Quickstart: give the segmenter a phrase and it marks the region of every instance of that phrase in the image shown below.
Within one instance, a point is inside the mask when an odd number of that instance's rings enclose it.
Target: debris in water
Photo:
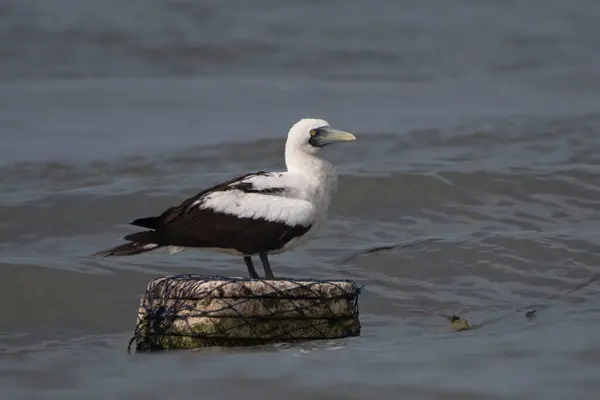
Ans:
[[[458,332],[467,330],[471,330],[475,328],[468,321],[453,313],[452,315],[448,317],[449,322],[451,323],[451,327],[453,331]]]

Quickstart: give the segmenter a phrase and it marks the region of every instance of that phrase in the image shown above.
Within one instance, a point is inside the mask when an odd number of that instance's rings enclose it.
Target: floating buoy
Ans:
[[[292,342],[321,339],[334,339],[360,335],[361,326],[358,317],[358,296],[360,289],[353,281],[347,280],[282,279],[266,280],[194,275],[177,275],[157,278],[149,283],[140,305],[135,332],[130,344],[135,340],[137,352],[173,349],[189,349],[210,346],[243,346],[282,342]]]

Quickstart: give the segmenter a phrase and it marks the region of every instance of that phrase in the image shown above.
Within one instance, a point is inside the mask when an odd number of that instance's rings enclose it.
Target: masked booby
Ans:
[[[252,261],[252,256],[259,256],[267,279],[275,279],[267,255],[279,254],[296,248],[314,236],[326,219],[332,194],[337,184],[337,174],[332,164],[321,157],[320,152],[322,148],[331,144],[356,140],[353,134],[332,128],[326,120],[309,118],[298,121],[289,130],[285,147],[286,172],[256,172],[246,174],[208,188],[185,200],[181,204],[167,209],[160,215],[136,219],[129,224],[148,229],[123,237],[129,242],[92,254],[99,257],[134,255],[166,247],[171,254],[186,249],[201,249],[222,252],[243,257],[251,278],[259,278]]]

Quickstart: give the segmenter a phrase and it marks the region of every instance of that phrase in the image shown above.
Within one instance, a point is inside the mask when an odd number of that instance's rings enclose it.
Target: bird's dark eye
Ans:
[[[311,136],[315,136],[317,132],[315,131],[317,130],[314,129],[310,130],[310,134]]]

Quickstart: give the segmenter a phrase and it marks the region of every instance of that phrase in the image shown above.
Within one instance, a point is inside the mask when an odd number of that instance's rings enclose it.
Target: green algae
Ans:
[[[140,336],[136,337],[138,350],[190,349],[211,346],[247,346],[267,343],[340,338],[360,335],[360,324],[357,318],[352,318],[333,320],[320,319],[315,320],[297,319],[275,320],[262,320],[226,318],[222,319],[210,318],[203,318],[198,322],[193,322],[182,320],[172,325],[167,331],[159,332],[143,329],[138,332]]]

